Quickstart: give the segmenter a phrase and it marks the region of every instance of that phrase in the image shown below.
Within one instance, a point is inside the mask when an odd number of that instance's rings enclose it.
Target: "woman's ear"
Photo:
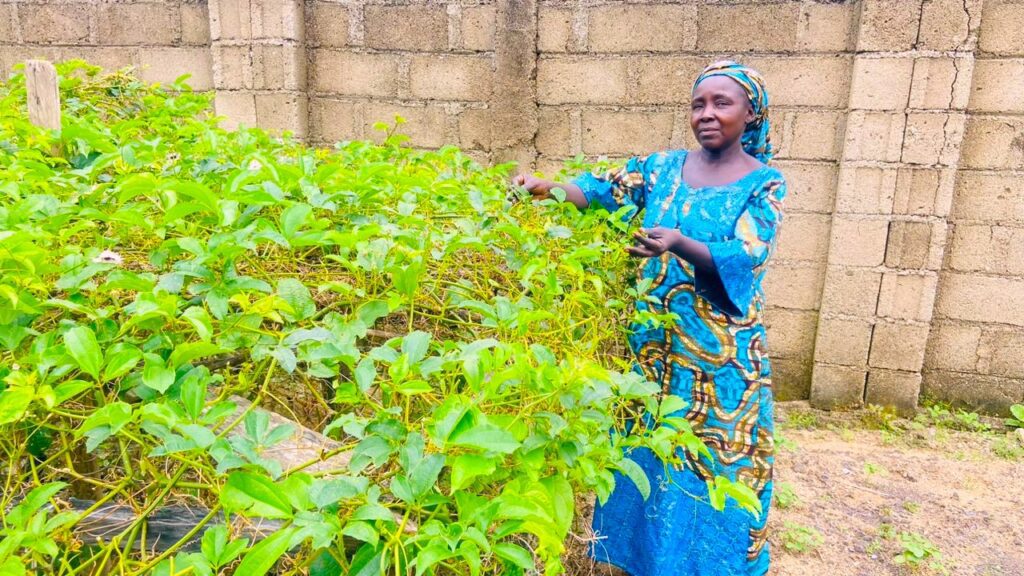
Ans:
[[[754,121],[756,118],[752,105],[748,104],[746,111],[745,119],[745,123],[748,124]]]

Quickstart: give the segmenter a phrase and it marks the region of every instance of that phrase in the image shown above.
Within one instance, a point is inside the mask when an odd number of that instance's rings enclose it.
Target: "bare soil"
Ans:
[[[954,430],[958,423],[879,419],[877,412],[820,412],[796,402],[779,405],[777,416],[776,500],[771,511],[772,576],[899,576],[944,574],[960,576],[1024,576],[1024,447],[1019,436],[1001,428],[999,419],[984,419],[994,430],[985,433]],[[570,574],[620,575],[624,573],[581,557],[582,546],[567,561]],[[914,568],[896,561],[897,556],[913,556],[906,542],[917,537],[925,539],[928,555]],[[805,528],[820,533],[820,543],[806,533]],[[787,500],[780,492],[796,495]]]

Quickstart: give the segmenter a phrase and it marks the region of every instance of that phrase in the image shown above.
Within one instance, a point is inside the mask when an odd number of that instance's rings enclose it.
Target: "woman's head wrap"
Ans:
[[[755,116],[754,120],[748,124],[741,138],[741,143],[745,151],[762,162],[767,163],[773,155],[769,137],[770,123],[768,116],[768,108],[769,102],[764,79],[757,71],[733,61],[723,60],[712,64],[705,68],[693,84],[693,90],[705,79],[712,76],[727,76],[741,85],[749,99]]]

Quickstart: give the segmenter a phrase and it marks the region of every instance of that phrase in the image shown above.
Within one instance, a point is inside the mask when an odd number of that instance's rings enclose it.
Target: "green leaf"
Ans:
[[[293,278],[285,278],[278,281],[277,288],[277,294],[291,307],[291,312],[284,314],[286,318],[293,322],[305,319],[310,317],[316,313],[316,306],[306,286],[298,280]]]
[[[95,379],[99,378],[100,371],[102,364],[102,355],[94,333],[91,329],[83,326],[76,326],[65,333],[64,340],[67,350],[82,371],[90,375]]]
[[[0,425],[7,424],[19,420],[25,413],[34,397],[35,393],[33,389],[25,387],[12,387],[0,392]]]
[[[359,362],[354,371],[354,376],[356,383],[360,390],[365,393],[372,386],[376,376],[376,371],[374,362],[370,357],[365,357]]]
[[[431,334],[421,331],[416,331],[409,334],[403,338],[401,348],[402,352],[408,356],[410,365],[420,362],[426,355],[429,349],[429,344],[432,338]]]
[[[649,498],[651,488],[649,479],[643,469],[633,460],[629,458],[623,458],[618,464],[619,469],[634,483],[645,501]]]
[[[103,380],[108,382],[118,378],[126,374],[134,368],[142,358],[142,353],[138,348],[128,345],[116,345],[107,350],[103,373]]]
[[[170,367],[177,368],[189,363],[196,359],[217,355],[227,351],[227,350],[209,342],[191,342],[177,345],[170,357],[169,361]]]
[[[490,424],[480,424],[473,427],[457,432],[449,439],[449,443],[461,446],[466,446],[505,454],[513,452],[521,445],[510,432]]]
[[[143,374],[143,384],[148,387],[162,394],[168,390],[175,382],[175,371],[157,362],[149,362],[145,367]]]
[[[226,509],[233,511],[246,512],[260,517],[284,519],[292,517],[292,506],[280,493],[280,488],[267,477],[247,472],[233,472],[229,476],[220,495],[220,500]]]
[[[273,567],[281,556],[288,550],[290,541],[298,528],[290,526],[278,531],[254,545],[244,557],[234,572],[247,576],[263,576]]]
[[[484,475],[491,475],[496,469],[497,463],[497,459],[473,454],[466,454],[456,457],[451,467],[451,486],[450,493],[454,494],[457,491],[469,485],[473,478]]]
[[[496,543],[493,548],[495,555],[525,570],[531,570],[535,568],[535,563],[532,554],[524,548],[515,544],[504,542]]]
[[[342,532],[346,536],[365,542],[375,547],[379,540],[379,533],[372,525],[364,521],[350,521],[345,527]]]
[[[194,306],[187,309],[182,313],[181,318],[190,323],[201,340],[208,341],[211,339],[213,332],[212,321],[207,311],[202,306]]]

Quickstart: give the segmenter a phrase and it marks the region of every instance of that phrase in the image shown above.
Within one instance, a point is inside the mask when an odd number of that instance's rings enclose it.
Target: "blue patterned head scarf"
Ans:
[[[769,102],[764,79],[757,71],[731,60],[722,60],[714,63],[705,68],[695,81],[693,87],[694,91],[700,82],[711,76],[726,76],[738,82],[746,93],[751,103],[755,117],[753,121],[747,124],[746,129],[741,138],[741,144],[746,152],[764,163],[768,163],[773,154],[769,136],[770,124],[768,117],[768,108]]]

